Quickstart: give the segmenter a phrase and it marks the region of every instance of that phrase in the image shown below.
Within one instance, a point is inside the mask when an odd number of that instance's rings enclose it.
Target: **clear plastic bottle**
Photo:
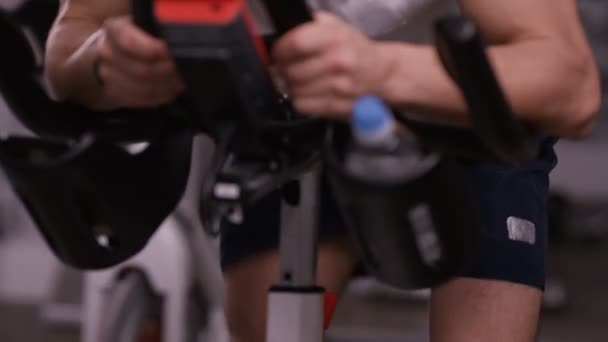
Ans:
[[[400,129],[391,111],[378,97],[366,96],[357,100],[354,106],[351,125],[353,139],[344,160],[345,166],[349,173],[358,177],[366,178],[370,177],[388,181],[408,176],[413,167],[420,159],[420,154],[415,145],[408,140]]]

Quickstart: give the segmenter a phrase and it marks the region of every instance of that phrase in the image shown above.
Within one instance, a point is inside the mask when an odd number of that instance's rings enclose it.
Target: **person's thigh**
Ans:
[[[431,342],[530,342],[535,341],[542,296],[542,292],[538,288],[506,281],[489,280],[468,278],[459,278],[434,289],[432,293],[430,318]]]
[[[481,215],[482,230],[478,245],[469,262],[459,273],[460,277],[433,289],[431,304],[431,342],[532,342],[536,339],[545,275],[545,260],[547,237],[546,200],[548,189],[548,172],[531,169],[506,169],[499,167],[485,166],[472,169],[472,177]]]
[[[236,263],[225,271],[226,311],[229,326],[234,342],[265,342],[265,335],[267,308],[267,293],[269,288],[278,281],[279,273],[279,259],[277,250],[272,250],[255,255]],[[318,272],[318,284],[330,292],[339,294],[352,275],[356,260],[349,240],[345,237],[322,241],[319,247]]]

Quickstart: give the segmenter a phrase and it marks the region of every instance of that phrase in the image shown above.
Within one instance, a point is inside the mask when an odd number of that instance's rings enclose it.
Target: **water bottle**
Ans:
[[[479,227],[462,168],[459,164],[442,158],[436,153],[426,150],[407,133],[407,129],[399,124],[389,108],[378,98],[365,96],[357,100],[354,106],[350,134],[335,134],[326,158],[332,186],[338,204],[362,260],[371,275],[390,285],[407,289],[431,287],[452,277],[467,261],[477,241]]]
[[[384,179],[388,181],[408,175],[414,164],[419,160],[420,154],[417,150],[417,146],[400,130],[391,110],[378,98],[373,96],[363,96],[354,103],[351,126],[352,142],[345,157],[345,168],[352,174],[358,177],[366,178],[371,177]]]

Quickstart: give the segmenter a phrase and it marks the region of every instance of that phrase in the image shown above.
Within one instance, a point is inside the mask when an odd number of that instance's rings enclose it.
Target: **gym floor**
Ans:
[[[560,277],[567,284],[570,306],[560,311],[544,312],[539,342],[570,342],[574,341],[597,342],[608,342],[608,328],[605,323],[608,312],[608,267],[602,267],[608,260],[608,241],[580,241],[554,248],[551,259],[552,274]],[[407,299],[385,294],[370,294],[362,295],[353,289],[344,299],[339,307],[333,329],[330,334],[332,342],[412,342],[427,341],[426,332],[426,306],[424,300]],[[78,328],[73,326],[52,326],[42,321],[38,307],[0,303],[0,342],[78,342]],[[79,290],[79,278],[76,273],[67,277],[73,279],[61,291],[63,295],[77,301]]]

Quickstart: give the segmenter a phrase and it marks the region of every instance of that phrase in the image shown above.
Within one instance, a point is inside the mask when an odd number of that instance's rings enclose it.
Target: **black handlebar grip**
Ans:
[[[476,26],[470,19],[460,16],[454,16],[441,19],[435,25],[435,44],[441,60],[445,68],[462,92],[469,108],[476,129],[482,141],[496,156],[502,162],[518,164],[532,160],[537,157],[538,145],[537,137],[528,126],[516,119],[495,75],[485,50],[485,44]]]
[[[279,37],[298,26],[304,24],[313,20],[312,12],[306,1],[307,0],[264,0],[265,5],[269,15],[273,22],[275,27],[276,35]]]
[[[154,36],[159,37],[161,33],[160,26],[154,14],[154,0],[131,0],[131,12],[135,25],[149,33]]]

